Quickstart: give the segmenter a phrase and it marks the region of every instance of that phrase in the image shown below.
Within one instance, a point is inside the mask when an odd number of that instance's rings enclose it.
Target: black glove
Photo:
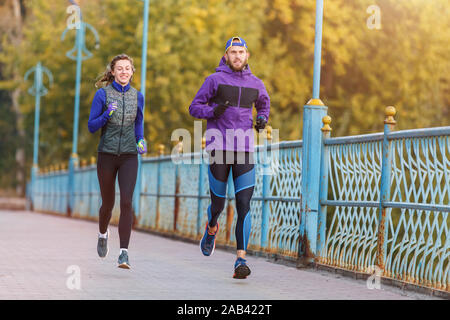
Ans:
[[[213,113],[214,111],[214,116],[215,118],[219,118],[225,111],[228,107],[229,105],[229,101],[225,101],[227,102],[224,104],[219,105],[215,107]]]
[[[255,128],[257,131],[262,130],[264,129],[267,123],[267,121],[265,117],[261,115],[259,116],[257,116],[255,127]]]

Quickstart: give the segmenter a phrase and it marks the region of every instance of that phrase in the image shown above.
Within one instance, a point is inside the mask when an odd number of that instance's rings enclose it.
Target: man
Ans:
[[[255,174],[253,158],[254,146],[253,120],[252,109],[254,104],[257,112],[255,129],[263,130],[269,118],[270,100],[262,81],[252,74],[248,65],[249,53],[246,42],[241,37],[233,37],[226,42],[225,52],[215,73],[208,76],[189,107],[190,114],[194,117],[201,119],[207,119],[206,148],[210,156],[210,163],[208,167],[208,173],[211,198],[211,204],[208,208],[208,220],[203,237],[200,243],[202,253],[206,256],[210,256],[214,252],[216,235],[219,229],[218,218],[224,208],[226,195],[226,186],[230,170],[232,170],[235,192],[237,215],[237,220],[235,233],[237,245],[237,257],[234,268],[233,278],[244,279],[250,274],[250,269],[247,265],[245,257],[251,229],[250,201],[253,193],[255,182]]]

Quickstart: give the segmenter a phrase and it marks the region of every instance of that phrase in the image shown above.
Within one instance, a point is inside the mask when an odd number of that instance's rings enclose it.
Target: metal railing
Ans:
[[[450,224],[448,217],[450,210],[450,127],[446,127],[393,132],[395,110],[387,108],[384,133],[348,137],[330,138],[330,117],[324,117],[320,173],[320,189],[317,231],[316,263],[370,274],[375,266],[381,269],[384,277],[449,292]],[[299,259],[299,247],[304,236],[301,226],[302,208],[302,169],[303,141],[271,143],[270,134],[264,145],[257,147],[255,153],[256,184],[251,204],[252,228],[249,250],[281,255],[289,259]],[[201,239],[207,220],[207,210],[210,200],[206,156],[206,152],[165,156],[160,148],[160,157],[142,158],[139,208],[135,226],[140,229],[159,232],[197,240]],[[66,214],[68,203],[68,174],[66,170],[50,170],[38,174],[36,188],[32,194],[34,210]],[[75,174],[74,207],[72,216],[96,220],[101,202],[95,163],[89,165],[78,169]],[[235,246],[234,228],[236,223],[233,181],[229,179],[226,206],[219,219],[221,227],[217,239],[218,244]],[[120,212],[118,195],[111,222],[117,223]]]
[[[449,291],[449,262],[450,250],[449,233],[450,221],[448,217],[450,210],[450,127],[446,127],[393,132],[395,110],[386,110],[385,133],[353,137],[334,138],[324,137],[323,176],[332,192],[321,199],[321,213],[326,216],[328,206],[335,210],[328,218],[326,238],[321,244],[318,262],[355,271],[368,273],[376,267],[380,268],[383,276],[402,281],[446,291]]]

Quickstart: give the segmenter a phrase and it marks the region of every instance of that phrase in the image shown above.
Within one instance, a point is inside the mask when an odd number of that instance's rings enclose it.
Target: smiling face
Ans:
[[[130,61],[126,59],[117,60],[111,72],[114,77],[116,82],[121,85],[125,86],[129,83],[131,78],[133,74],[133,69],[132,65]]]
[[[224,55],[227,62],[227,65],[234,71],[241,71],[247,64],[248,63],[248,59],[250,55],[246,48],[245,48],[241,46],[231,46]]]

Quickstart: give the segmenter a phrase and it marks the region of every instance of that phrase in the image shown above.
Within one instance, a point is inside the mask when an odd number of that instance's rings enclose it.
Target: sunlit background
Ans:
[[[253,73],[264,81],[271,100],[270,126],[279,130],[280,140],[297,140],[302,138],[302,107],[312,96],[315,7],[315,0],[150,0],[145,115],[145,136],[149,144],[150,154],[157,154],[159,142],[171,148],[170,134],[176,128],[186,128],[193,133],[193,120],[188,111],[190,103],[207,75],[214,71],[223,53],[226,40],[238,34],[247,41],[251,55],[249,63]],[[322,51],[322,70],[320,98],[328,107],[328,113],[332,118],[332,136],[363,134],[382,131],[384,110],[387,105],[394,105],[398,110],[396,130],[450,125],[450,49],[450,21],[448,0],[325,0]],[[24,195],[32,161],[34,116],[34,97],[26,93],[33,81],[24,82],[24,73],[39,61],[53,73],[54,84],[41,100],[39,160],[39,167],[68,161],[71,152],[75,83],[75,63],[65,55],[74,45],[74,32],[67,35],[65,41],[61,41],[61,34],[67,26],[69,2],[40,0],[0,0],[0,193]],[[91,33],[86,33],[86,45],[93,57],[83,62],[81,87],[78,156],[85,159],[95,156],[100,132],[91,135],[86,126],[95,89],[94,84],[113,56],[123,52],[133,57],[137,69],[132,83],[139,91],[142,41],[142,2],[135,0],[109,0],[95,1],[79,0],[84,19],[99,32],[100,46],[95,50],[95,39]],[[375,5],[379,10],[379,24],[374,27],[373,12],[367,9]]]

